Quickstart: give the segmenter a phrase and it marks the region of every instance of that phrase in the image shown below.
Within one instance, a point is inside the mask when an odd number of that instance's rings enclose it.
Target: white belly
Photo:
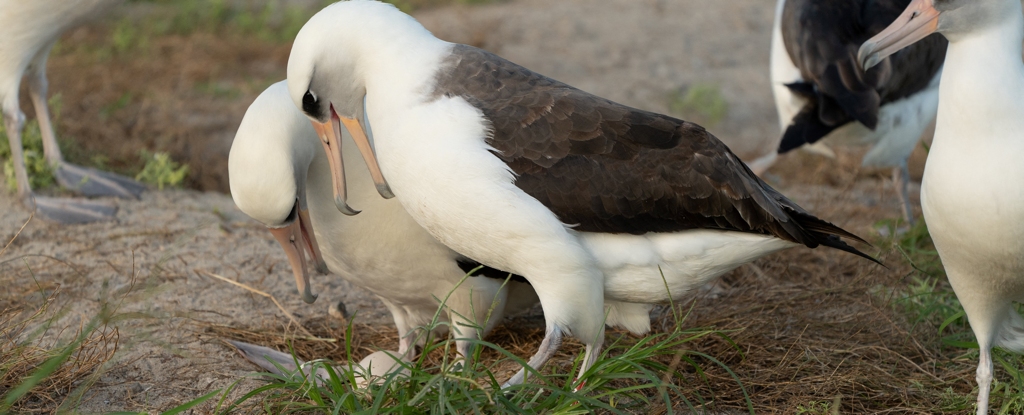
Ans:
[[[1014,292],[1013,297],[1018,298],[1024,293],[1024,185],[1024,165],[1021,161],[1024,151],[1014,151],[1015,145],[997,145],[986,139],[944,139],[940,134],[953,130],[942,125],[940,119],[935,142],[929,154],[922,185],[922,209],[932,237],[952,280],[958,275],[982,277],[1000,290]],[[973,131],[984,136],[984,131]],[[961,134],[971,134],[970,130]]]
[[[682,299],[699,287],[741,265],[766,255],[798,245],[777,238],[754,234],[711,230],[693,230],[673,233],[654,233],[643,235],[605,234],[581,234],[584,244],[596,259],[605,276],[605,299],[610,300],[639,303],[665,303]]]

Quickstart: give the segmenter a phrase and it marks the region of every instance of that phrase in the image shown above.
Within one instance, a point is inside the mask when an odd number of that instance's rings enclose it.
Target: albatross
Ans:
[[[681,298],[701,283],[759,257],[788,247],[825,245],[870,258],[839,239],[858,237],[808,213],[756,177],[725,145],[698,124],[623,106],[535,73],[495,55],[473,47],[439,40],[412,18],[387,3],[359,0],[335,3],[314,15],[297,34],[287,66],[287,83],[292,100],[321,132],[350,130],[371,170],[381,172],[374,179],[381,196],[395,195],[411,217],[439,241],[471,260],[524,277],[536,291],[545,315],[546,335],[527,365],[536,370],[554,354],[566,334],[586,344],[578,381],[596,361],[603,343],[605,323],[618,326],[623,314],[639,317],[647,305]],[[335,170],[343,167],[337,133],[320,135]],[[337,208],[350,213],[361,206],[346,204],[343,184],[334,183]],[[524,382],[525,366],[502,386]],[[372,147],[364,131],[368,126],[373,134]]]
[[[43,217],[63,223],[81,223],[107,219],[114,215],[117,209],[108,204],[80,199],[56,198],[33,195],[24,162],[21,135],[25,122],[25,116],[19,107],[19,90],[22,79],[28,71],[28,89],[40,127],[46,162],[55,168],[56,179],[61,186],[87,196],[113,196],[136,199],[145,188],[141,184],[121,176],[75,165],[65,162],[57,142],[47,106],[48,83],[45,72],[48,55],[61,34],[122,1],[120,0],[0,0],[0,65],[0,111],[4,116],[4,124],[10,145],[19,197],[24,205],[39,212]]]
[[[750,163],[754,172],[762,172],[772,165],[779,154],[801,147],[827,154],[832,153],[820,140],[830,138],[872,144],[871,148],[861,161],[864,167],[892,167],[894,185],[906,220],[912,224],[914,216],[908,190],[910,180],[907,161],[922,135],[934,119],[938,103],[938,85],[947,42],[940,35],[933,36],[883,60],[876,68],[864,72],[857,62],[857,50],[864,41],[890,25],[911,0],[778,0],[772,37],[770,76],[782,134],[777,150]]]
[[[993,367],[991,348],[996,345],[1016,352],[1024,352],[1024,321],[1012,304],[1024,299],[1024,166],[1020,160],[1024,150],[1024,66],[1021,55],[1024,38],[1024,16],[1020,0],[913,0],[892,25],[863,44],[859,51],[859,60],[866,69],[876,65],[890,55],[935,32],[941,33],[949,42],[939,92],[940,96],[935,134],[924,172],[921,194],[923,214],[952,288],[963,306],[979,346],[980,356],[976,379],[979,386],[977,414],[987,414]]]
[[[315,132],[305,115],[294,108],[283,80],[266,89],[249,107],[238,129],[229,153],[229,182],[232,198],[241,210],[267,227],[285,251],[304,302],[312,303],[316,298],[311,289],[306,261],[307,253],[313,260],[316,270],[322,273],[330,271],[378,296],[391,313],[400,337],[398,354],[411,358],[425,339],[417,328],[430,325],[443,300],[448,310],[439,316],[454,328],[458,352],[467,357],[473,340],[478,338],[476,326],[488,333],[505,314],[506,306],[522,309],[537,302],[528,285],[480,276],[465,278],[467,272],[478,266],[434,239],[409,216],[398,202],[380,199],[370,183],[367,168],[349,160],[350,188],[349,197],[367,208],[367,213],[354,217],[345,216],[334,208],[330,166]],[[355,150],[353,140],[343,140],[350,155]],[[291,355],[274,355],[289,363]],[[509,274],[494,273],[491,269],[491,276],[503,277]]]

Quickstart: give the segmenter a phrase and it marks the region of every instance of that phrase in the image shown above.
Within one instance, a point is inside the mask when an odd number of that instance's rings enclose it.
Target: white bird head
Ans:
[[[340,142],[342,125],[350,132],[368,167],[379,194],[385,198],[392,198],[393,194],[382,175],[374,152],[365,131],[366,61],[375,55],[374,49],[383,45],[375,39],[393,39],[395,35],[409,30],[426,32],[418,22],[391,5],[374,1],[354,0],[336,3],[321,10],[306,23],[297,35],[288,62],[288,87],[292,101],[310,119],[328,155],[334,183],[335,204],[342,213],[353,215],[359,213],[347,205],[345,177]]]
[[[866,70],[877,64],[890,55],[933,33],[942,33],[949,41],[955,41],[968,33],[997,25],[1010,18],[1019,18],[1019,0],[913,0],[899,17],[888,27],[864,43],[859,50],[858,57],[862,67]]]
[[[230,192],[237,206],[249,216],[266,225],[285,251],[304,301],[311,303],[317,298],[311,291],[305,257],[307,252],[314,261],[319,272],[326,275],[327,268],[314,234],[308,212],[305,192],[308,169],[317,151],[316,134],[304,115],[291,105],[285,81],[270,86],[251,104],[242,120],[231,147],[228,164]]]

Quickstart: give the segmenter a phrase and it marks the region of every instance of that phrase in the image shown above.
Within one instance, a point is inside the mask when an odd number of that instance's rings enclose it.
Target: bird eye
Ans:
[[[303,111],[312,116],[316,116],[319,115],[319,105],[316,97],[311,91],[307,90],[303,97],[302,103]]]

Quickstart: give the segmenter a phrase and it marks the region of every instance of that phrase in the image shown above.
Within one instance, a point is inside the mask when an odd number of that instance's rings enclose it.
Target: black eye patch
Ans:
[[[303,111],[307,114],[311,116],[319,116],[319,104],[317,99],[311,92],[307,90],[303,97],[302,102]]]

